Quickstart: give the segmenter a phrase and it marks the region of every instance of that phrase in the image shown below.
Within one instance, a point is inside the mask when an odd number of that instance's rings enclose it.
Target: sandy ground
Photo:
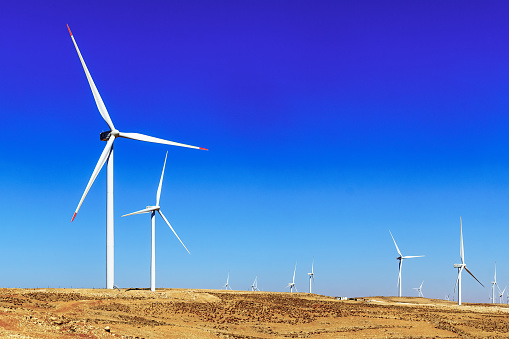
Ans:
[[[0,289],[0,338],[7,338],[336,338],[428,338],[509,337],[509,307],[505,305],[469,304],[459,307],[452,302],[420,298],[373,297],[346,301],[339,301],[334,298],[303,293],[285,293],[203,290],[161,289],[154,292],[136,289],[109,290],[91,289]]]

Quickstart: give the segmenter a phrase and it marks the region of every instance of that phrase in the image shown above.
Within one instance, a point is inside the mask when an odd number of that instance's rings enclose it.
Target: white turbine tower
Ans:
[[[231,291],[232,290],[231,286],[229,284],[229,270],[228,273],[226,284],[222,286],[226,289],[224,290],[228,290],[228,287]]]
[[[257,286],[257,276],[256,276],[254,281],[252,285],[251,286],[251,290],[254,291],[259,291],[258,287]]]
[[[460,307],[461,303],[461,286],[462,288],[461,281],[461,274],[464,268],[479,284],[484,287],[484,286],[466,267],[464,256],[463,238],[462,229],[462,221],[460,216],[460,252],[461,264],[454,264],[454,268],[458,268],[458,274],[455,286],[455,290],[457,284],[458,288],[458,304]]]
[[[424,255],[416,256],[403,256],[400,251],[392,234],[389,229],[391,236],[396,248],[399,255],[400,256],[395,259],[399,260],[399,265],[398,284],[398,296],[400,297],[402,296],[401,279],[402,281],[401,276],[402,264],[404,259],[415,258],[420,257],[424,257]]]
[[[422,290],[422,288],[423,282],[422,282],[419,288],[412,288],[418,292],[418,297],[423,297]]]
[[[295,285],[295,277],[297,262],[296,262],[294,271],[292,283],[288,283],[287,288],[289,287],[290,288],[290,292],[294,292],[293,291],[294,288],[296,292],[298,292]]]
[[[166,154],[162,172],[156,196],[156,206],[148,206],[144,209],[139,211],[124,215],[122,217],[139,214],[151,213],[151,276],[150,285],[151,291],[155,291],[155,212],[157,211],[173,232],[177,238],[184,247],[189,254],[189,251],[177,234],[164,215],[160,209],[159,203],[160,199],[165,167],[167,156],[167,151]]]
[[[492,303],[496,303],[495,294],[495,287],[496,285],[498,289],[498,285],[496,279],[496,261],[495,263],[495,267],[494,280],[495,281],[491,282],[492,286],[492,298],[491,296]]]
[[[100,139],[107,142],[105,147],[99,159],[73,216],[72,221],[74,220],[89,190],[106,161],[107,163],[107,200],[106,223],[106,288],[113,289],[114,283],[114,228],[113,205],[113,144],[115,139],[119,137],[141,141],[170,145],[206,150],[206,149],[198,147],[174,142],[145,135],[137,133],[127,133],[119,132],[114,126],[106,108],[86,65],[74,38],[68,26],[67,26],[76,50],[84,70],[98,109],[102,117],[111,130],[100,133]]]
[[[312,267],[311,273],[308,273],[309,277],[309,292],[311,295],[312,291],[312,280],[314,284],[314,275],[313,268],[314,262],[314,258],[313,256]]]

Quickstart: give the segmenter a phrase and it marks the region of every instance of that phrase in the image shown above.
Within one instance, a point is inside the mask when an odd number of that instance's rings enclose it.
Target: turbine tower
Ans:
[[[228,290],[228,287],[231,291],[232,290],[231,286],[229,284],[229,270],[228,273],[226,284],[223,286],[225,289],[226,290]]]
[[[423,282],[422,282],[419,288],[412,288],[418,292],[418,297],[423,297],[422,290],[422,288]]]
[[[256,276],[254,281],[252,285],[251,286],[251,290],[254,291],[259,291],[258,287],[257,286],[257,276]]]
[[[293,291],[294,288],[296,292],[298,292],[295,285],[295,274],[296,270],[297,262],[296,262],[294,271],[292,283],[288,283],[287,288],[289,287],[290,288],[290,292],[294,292]]]
[[[314,262],[314,258],[313,256],[312,267],[311,273],[308,273],[309,277],[309,292],[311,295],[312,291],[312,280],[314,284],[314,275],[313,268]]]
[[[399,265],[398,284],[398,296],[401,297],[402,295],[401,280],[401,276],[402,264],[404,259],[415,258],[420,257],[424,257],[424,255],[416,256],[403,256],[400,251],[392,234],[389,229],[391,236],[396,248],[399,255],[399,257],[395,258],[399,261]]]
[[[495,263],[495,267],[494,280],[495,281],[491,282],[492,286],[492,298],[491,296],[492,303],[496,303],[495,294],[495,287],[496,285],[498,289],[498,285],[496,279],[496,261]]]
[[[148,206],[144,209],[139,211],[124,215],[122,217],[139,214],[151,213],[151,276],[150,285],[151,291],[155,291],[155,215],[156,211],[157,211],[173,232],[177,238],[184,247],[189,254],[191,253],[189,251],[177,234],[164,215],[161,211],[159,204],[162,186],[165,168],[167,157],[167,151],[166,154],[162,172],[156,196],[156,206]]]
[[[106,161],[107,163],[107,198],[106,221],[106,289],[113,289],[114,283],[114,227],[113,204],[113,144],[115,139],[119,137],[141,141],[178,146],[206,150],[205,148],[198,147],[174,142],[137,133],[124,133],[119,131],[115,128],[101,97],[90,74],[74,38],[68,25],[67,27],[84,70],[98,109],[102,117],[105,121],[111,130],[100,133],[100,140],[107,142],[96,165],[71,221],[75,218],[89,190]]]
[[[464,254],[463,240],[462,227],[462,221],[460,216],[460,252],[461,264],[454,264],[454,268],[458,268],[458,274],[455,286],[455,290],[457,284],[458,288],[458,306],[462,305],[461,304],[461,296],[462,298],[461,289],[461,274],[464,268],[479,284],[484,287],[484,286],[467,268],[465,263]]]

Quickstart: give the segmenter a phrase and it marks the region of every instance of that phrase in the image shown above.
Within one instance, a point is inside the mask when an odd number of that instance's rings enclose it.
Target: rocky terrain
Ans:
[[[137,289],[108,290],[90,289],[0,289],[0,338],[360,338],[432,338],[509,337],[509,308],[505,305],[469,304],[459,307],[452,302],[420,298],[374,297],[343,301],[328,297],[303,293],[285,293],[203,290],[159,289],[155,292]]]

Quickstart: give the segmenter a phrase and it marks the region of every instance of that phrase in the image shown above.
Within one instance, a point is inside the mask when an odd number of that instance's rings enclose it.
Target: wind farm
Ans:
[[[145,338],[224,337],[262,338],[283,337],[505,337],[507,332],[509,264],[504,244],[508,210],[508,119],[507,14],[509,4],[496,1],[488,5],[440,3],[315,2],[233,3],[186,2],[101,4],[67,3],[39,3],[30,1],[3,5],[0,108],[0,222],[3,242],[0,281],[0,337],[141,337]]]

